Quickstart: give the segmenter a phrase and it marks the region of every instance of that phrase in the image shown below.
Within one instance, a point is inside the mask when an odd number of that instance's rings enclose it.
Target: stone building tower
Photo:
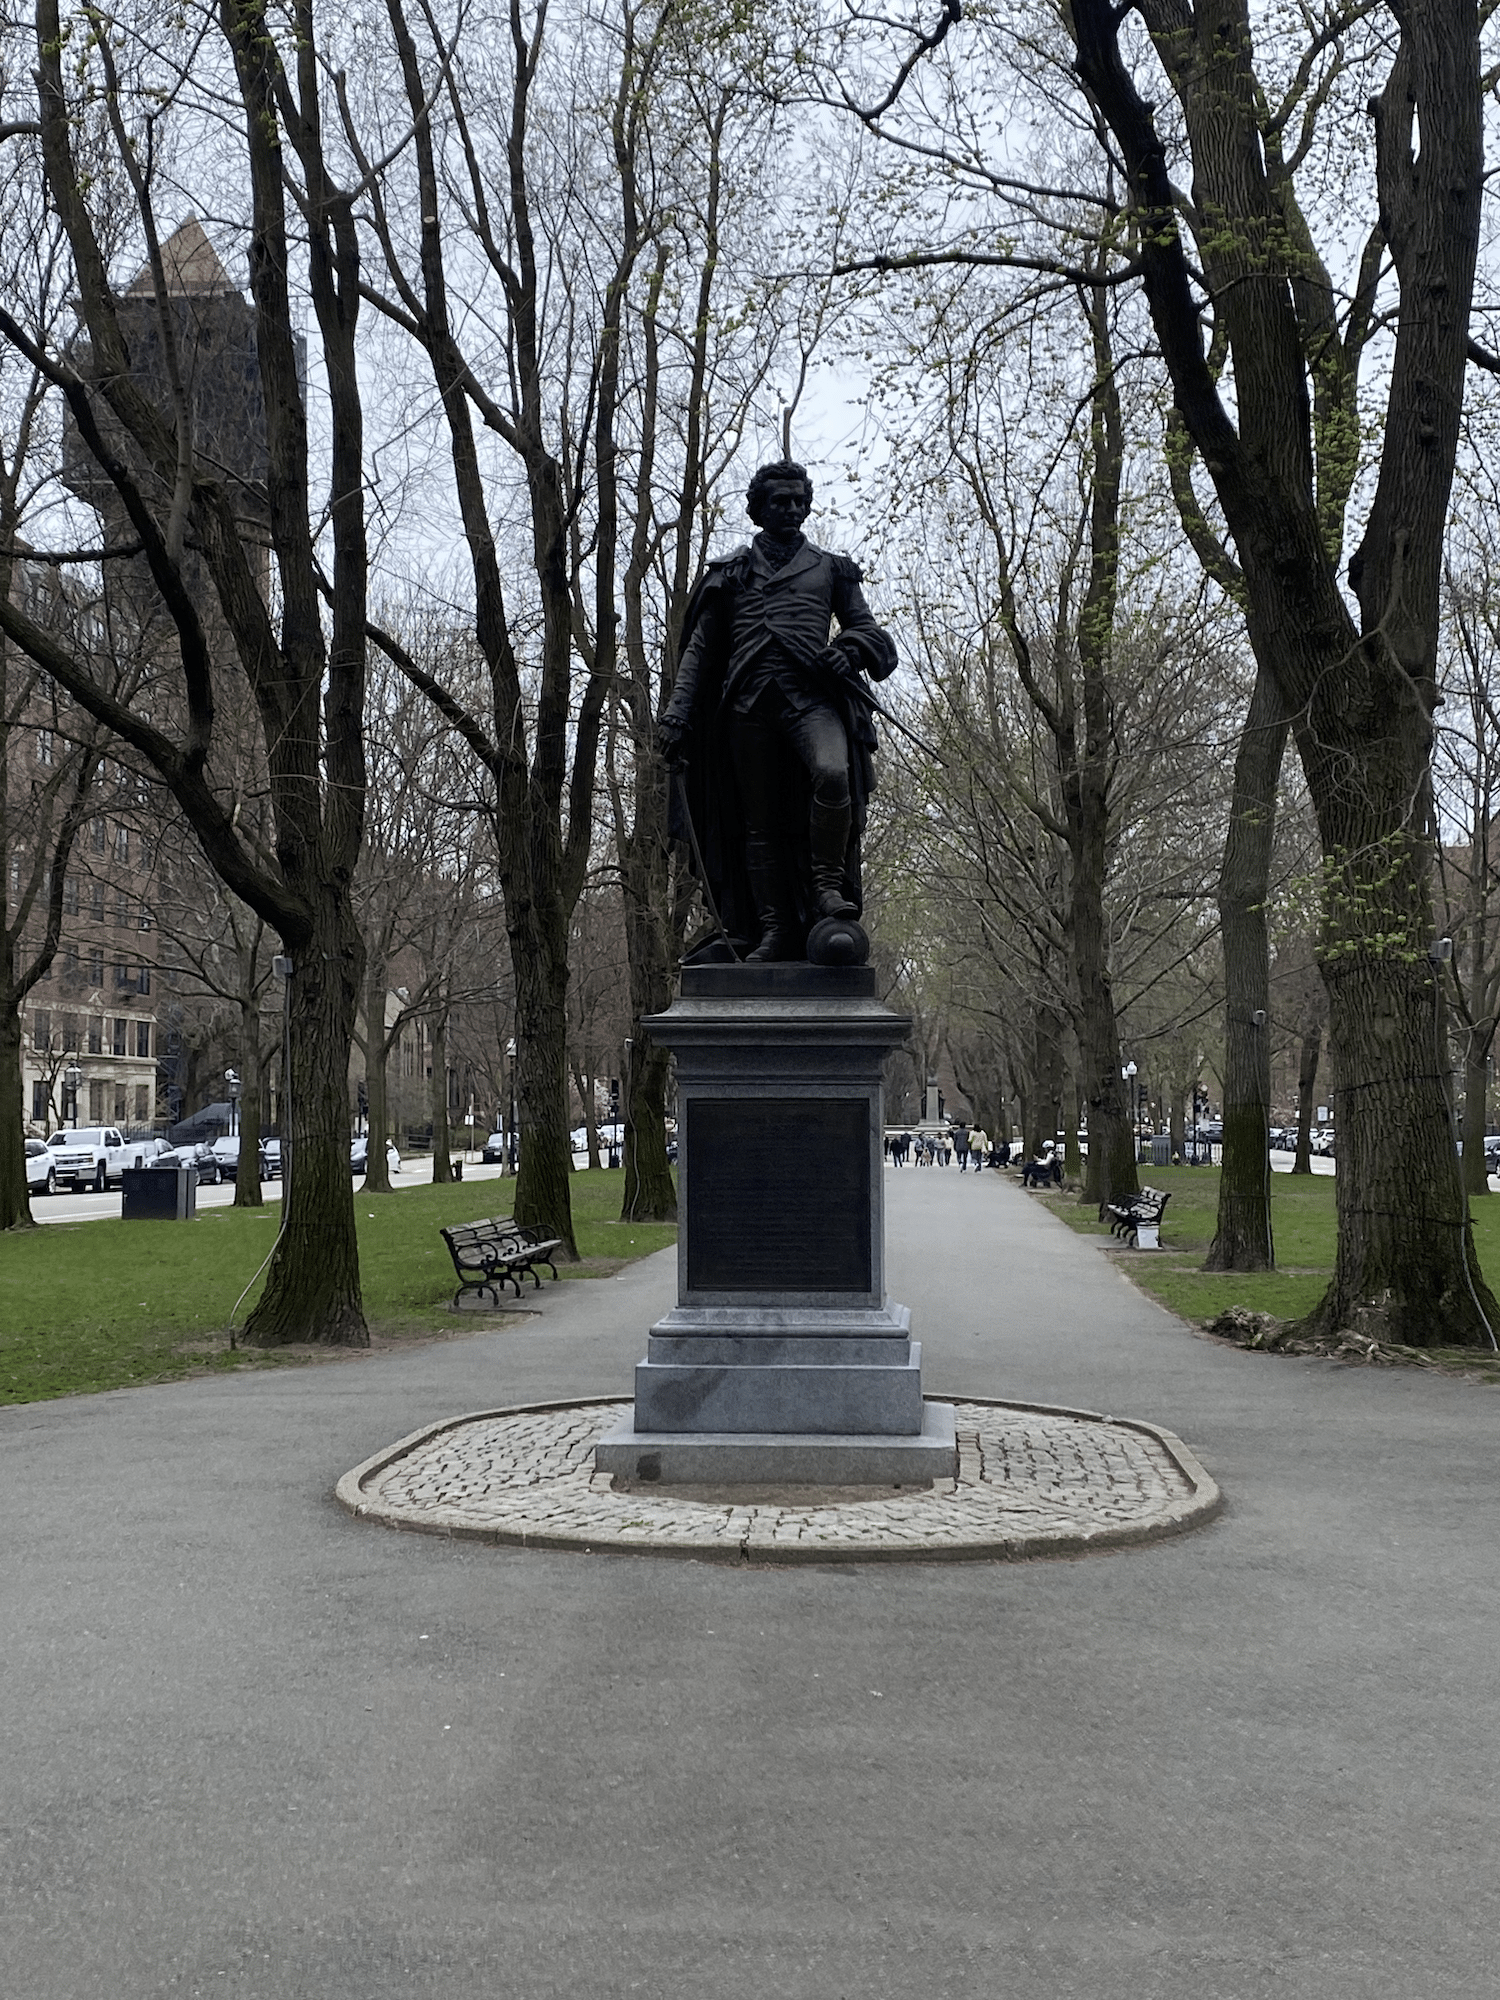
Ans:
[[[85,1079],[77,1092],[76,1120],[136,1125],[183,1111],[182,1009],[153,912],[162,860],[142,815],[145,795],[139,782],[112,760],[100,790],[100,808],[75,852],[76,884],[70,878],[56,981],[32,1026],[38,1057],[57,1059],[60,1038],[66,1038]],[[198,463],[207,473],[227,480],[244,542],[254,552],[263,593],[270,588],[265,407],[256,348],[254,308],[234,286],[198,220],[190,217],[161,245],[166,298],[160,300],[149,260],[120,295],[117,306],[135,377],[170,418],[175,404],[166,340],[172,337]],[[174,637],[142,559],[128,558],[104,565],[108,624],[117,654],[135,653],[141,705],[164,717],[174,700]],[[70,490],[98,512],[106,549],[135,538],[115,489],[87,452],[69,418],[64,433],[63,480]],[[211,587],[189,556],[186,566],[215,659],[232,660],[232,646]],[[248,704],[240,675],[215,673],[216,710],[226,723]],[[163,506],[169,497],[128,439],[115,429],[111,442],[136,469],[146,492]],[[221,733],[240,755],[255,758],[256,729],[234,726]],[[39,1128],[43,1079],[40,1061],[26,1107]],[[238,790],[263,791],[252,774],[218,772]],[[89,348],[80,342],[73,359],[87,371]]]

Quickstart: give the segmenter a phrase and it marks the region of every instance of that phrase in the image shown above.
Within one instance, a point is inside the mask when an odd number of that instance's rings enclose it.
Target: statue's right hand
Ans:
[[[668,764],[675,764],[681,761],[682,744],[687,732],[687,723],[683,718],[673,715],[669,712],[660,718],[656,726],[656,742],[661,755]]]

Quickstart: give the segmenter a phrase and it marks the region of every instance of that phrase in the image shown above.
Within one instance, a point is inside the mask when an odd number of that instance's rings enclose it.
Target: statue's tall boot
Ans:
[[[811,809],[810,830],[810,868],[816,912],[819,919],[856,916],[856,907],[844,890],[844,870],[851,824],[851,808],[848,802],[833,807],[814,799]]]
[[[746,842],[745,861],[761,934],[758,943],[747,955],[747,963],[781,962],[791,955],[792,941],[783,911],[780,871],[774,846],[770,841],[752,836]]]

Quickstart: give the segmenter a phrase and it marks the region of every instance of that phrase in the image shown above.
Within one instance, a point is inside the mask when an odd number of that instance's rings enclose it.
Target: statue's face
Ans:
[[[786,539],[799,532],[809,510],[804,483],[798,478],[778,478],[768,482],[758,495],[759,525],[774,538]]]

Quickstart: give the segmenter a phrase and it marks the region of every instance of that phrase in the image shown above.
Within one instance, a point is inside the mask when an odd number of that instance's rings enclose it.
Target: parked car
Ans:
[[[47,1147],[41,1140],[32,1138],[25,1141],[26,1169],[28,1193],[56,1194],[57,1180],[52,1156]]]
[[[505,1164],[507,1159],[507,1135],[502,1131],[497,1130],[489,1135],[484,1144],[482,1155],[483,1162],[490,1164]]]
[[[240,1153],[240,1139],[238,1135],[226,1135],[214,1141],[211,1150],[221,1169],[223,1179],[234,1178],[237,1172]],[[259,1171],[262,1182],[270,1178],[270,1173],[266,1142],[261,1141],[258,1149]]]
[[[351,1146],[350,1162],[352,1176],[366,1175],[368,1164],[368,1136],[362,1135],[354,1140]],[[387,1163],[390,1173],[400,1173],[401,1159],[397,1148],[388,1140],[386,1148]]]
[[[213,1148],[204,1142],[167,1149],[147,1163],[152,1169],[169,1170],[181,1167],[196,1169],[196,1185],[218,1185],[225,1177],[225,1169]]]
[[[111,1182],[118,1184],[123,1169],[129,1163],[124,1140],[116,1128],[86,1127],[54,1132],[47,1141],[57,1185],[77,1191],[84,1188],[103,1193]]]
[[[279,1179],[282,1175],[282,1142],[278,1137],[262,1139],[260,1147],[263,1179]]]

